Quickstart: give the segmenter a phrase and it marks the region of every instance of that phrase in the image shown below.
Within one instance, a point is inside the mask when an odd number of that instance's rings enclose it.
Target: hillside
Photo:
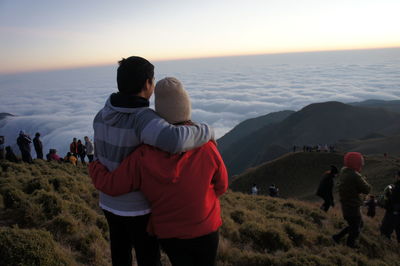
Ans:
[[[245,137],[263,127],[275,123],[280,122],[285,119],[290,115],[294,113],[294,111],[282,111],[270,113],[266,115],[246,120],[240,123],[236,126],[230,131],[218,140],[218,147],[221,152],[227,149],[238,140]]]
[[[337,102],[327,102],[308,105],[299,111],[292,114],[282,121],[274,124],[269,124],[261,128],[245,137],[238,140],[229,147],[221,152],[230,174],[231,175],[239,174],[248,168],[273,159],[279,157],[292,149],[293,145],[301,146],[305,145],[328,144],[334,144],[338,141],[344,139],[358,139],[371,134],[376,133],[388,136],[394,135],[400,133],[400,114],[392,112],[379,108],[360,107],[348,105]]]
[[[90,184],[86,168],[63,164],[42,162],[36,161],[35,165],[17,164],[0,161],[0,251],[1,265],[110,265],[107,238],[107,225],[97,206],[97,194]],[[329,237],[344,225],[337,208],[328,214],[321,212],[316,204],[292,200],[279,199],[262,196],[253,196],[235,192],[228,192],[221,199],[222,213],[224,224],[220,230],[221,236],[218,257],[218,266],[303,265],[400,265],[399,245],[394,242],[382,241],[377,230],[382,214],[378,209],[378,217],[374,219],[365,219],[365,226],[361,237],[359,250],[353,250],[341,245],[335,245]],[[164,254],[163,259],[164,265],[170,265]]]
[[[315,194],[321,177],[331,164],[335,165],[340,169],[343,165],[343,154],[339,153],[295,152],[297,153],[289,153],[279,158],[249,169],[241,175],[235,177],[230,184],[230,188],[235,191],[248,192],[254,182],[256,183],[262,194],[268,194],[267,189],[271,183],[279,187],[281,196],[284,197],[290,197],[304,199],[315,199]],[[379,194],[383,192],[384,187],[393,181],[394,173],[400,169],[400,157],[385,159],[381,156],[366,156],[365,166],[361,172],[368,176],[368,181],[373,187],[372,194]]]
[[[392,112],[396,112],[400,113],[400,100],[384,101],[386,100],[371,100],[373,99],[364,101],[361,102],[349,103],[350,105],[359,106],[369,107],[386,109],[387,110]]]
[[[342,140],[336,143],[337,149],[347,151],[351,150],[355,150],[363,153],[368,154],[382,155],[382,153],[386,153],[390,156],[400,156],[400,134],[395,135],[391,136],[386,136],[378,134],[366,136],[364,138],[355,140]]]

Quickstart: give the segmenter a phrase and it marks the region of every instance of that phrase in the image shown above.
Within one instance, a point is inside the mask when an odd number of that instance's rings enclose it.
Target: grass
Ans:
[[[22,163],[18,164],[0,161],[0,251],[1,265],[110,265],[107,223],[98,206],[98,195],[91,184],[86,168],[52,162],[37,161],[32,165]],[[255,196],[229,191],[221,198],[223,225],[220,229],[221,238],[218,255],[218,265],[226,266],[233,265],[400,265],[399,244],[383,240],[379,235],[379,223],[382,217],[382,212],[379,208],[375,219],[365,218],[365,227],[361,235],[359,250],[354,250],[342,245],[335,245],[330,237],[345,225],[337,206],[327,214],[319,210],[319,204],[290,199],[271,198],[267,196]],[[167,259],[163,254],[163,265],[170,265]]]

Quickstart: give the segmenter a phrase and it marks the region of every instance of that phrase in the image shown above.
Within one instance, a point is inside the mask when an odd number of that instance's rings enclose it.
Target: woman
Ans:
[[[112,196],[121,195],[134,190],[140,190],[150,202],[152,209],[152,214],[148,226],[148,231],[157,236],[162,246],[173,265],[214,265],[219,241],[218,230],[222,223],[220,212],[220,205],[218,197],[226,191],[228,185],[228,181],[226,168],[214,142],[211,141],[198,148],[179,154],[170,154],[148,145],[142,145],[123,161],[117,170],[110,172],[97,161],[91,164],[89,170],[94,184],[97,189]],[[165,78],[157,83],[155,90],[155,107],[160,116],[172,124],[178,125],[191,124],[191,109],[189,96],[179,81],[174,78]]]

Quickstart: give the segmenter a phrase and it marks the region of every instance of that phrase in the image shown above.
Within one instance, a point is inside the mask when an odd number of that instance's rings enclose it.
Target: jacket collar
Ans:
[[[110,102],[113,106],[117,107],[128,108],[132,108],[149,107],[149,100],[139,96],[131,95],[125,95],[118,92],[119,93],[115,93],[111,94],[110,98]]]

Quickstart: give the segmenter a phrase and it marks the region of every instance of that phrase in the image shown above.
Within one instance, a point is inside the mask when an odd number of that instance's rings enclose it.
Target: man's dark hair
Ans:
[[[38,131],[35,135],[36,137],[40,137],[40,133]]]
[[[120,93],[127,94],[137,94],[141,92],[145,84],[146,80],[150,79],[152,81],[154,74],[154,66],[150,62],[143,58],[135,56],[130,57],[119,61],[119,66],[117,72],[117,79],[118,89]]]

